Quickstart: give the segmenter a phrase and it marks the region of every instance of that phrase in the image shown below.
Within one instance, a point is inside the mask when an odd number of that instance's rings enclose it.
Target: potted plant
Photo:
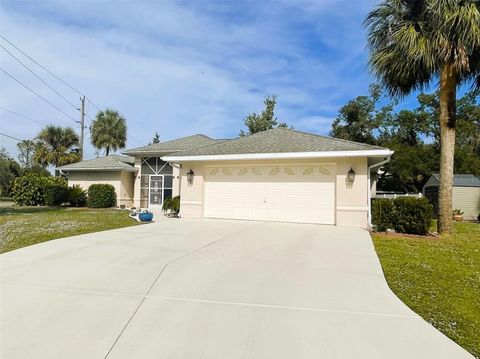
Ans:
[[[463,216],[464,212],[463,212],[459,209],[454,209],[453,212],[453,220],[458,221],[463,221]]]

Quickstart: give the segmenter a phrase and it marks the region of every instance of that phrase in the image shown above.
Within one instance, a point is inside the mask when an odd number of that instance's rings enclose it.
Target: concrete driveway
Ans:
[[[408,309],[388,288],[368,233],[363,230],[312,225],[210,220],[179,220],[171,219],[153,224],[57,240],[29,247],[1,255],[1,326],[0,357],[6,358],[183,358],[233,359],[238,358],[328,358],[451,359],[472,357]]]

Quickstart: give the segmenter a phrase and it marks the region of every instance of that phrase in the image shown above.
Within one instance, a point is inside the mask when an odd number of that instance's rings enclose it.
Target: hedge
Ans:
[[[400,197],[392,200],[388,199],[372,199],[372,223],[377,231],[385,231],[388,229],[393,229],[399,233],[417,234],[422,235],[427,234],[431,224],[433,208],[427,198],[404,197]]]
[[[88,207],[95,208],[105,208],[112,207],[116,206],[116,196],[115,189],[112,185],[108,184],[92,184],[88,189],[88,194],[87,203]]]
[[[45,204],[48,206],[59,206],[67,202],[68,200],[68,187],[64,185],[58,184],[51,184],[46,188],[45,193]]]
[[[14,179],[12,188],[13,194],[13,199],[16,204],[22,206],[30,206],[45,205],[45,196],[47,188],[52,185],[59,185],[67,187],[67,181],[62,177],[45,176],[32,173]]]

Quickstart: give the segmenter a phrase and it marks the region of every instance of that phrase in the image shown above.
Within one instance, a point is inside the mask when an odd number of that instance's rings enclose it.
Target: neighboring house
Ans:
[[[215,140],[203,135],[196,135],[125,151],[126,156],[109,156],[57,168],[67,174],[70,184],[77,183],[86,188],[92,183],[119,181],[116,185],[119,204],[132,204],[137,207],[154,209],[161,207],[164,199],[181,194],[181,217],[186,218],[215,218],[278,221],[367,227],[370,221],[370,203],[371,193],[375,188],[375,175],[379,167],[390,159],[393,152],[389,149],[286,129],[279,128],[231,140]],[[116,161],[118,165],[113,171],[113,165],[100,168],[91,163],[103,163]]]
[[[142,208],[161,208],[165,198],[170,198],[179,194],[179,167],[161,160],[163,156],[189,150],[218,142],[219,140],[215,140],[203,135],[194,135],[174,140],[158,143],[125,151],[125,156],[117,155],[106,156],[56,168],[68,177],[69,185],[78,184],[86,190],[93,183],[110,183],[115,187],[117,198],[117,205],[135,206]]]
[[[452,200],[452,205],[453,209],[459,209],[464,212],[464,218],[469,219],[476,219],[480,212],[480,179],[472,174],[455,174],[453,179]],[[426,182],[423,188],[423,193],[432,203],[434,207],[434,214],[437,215],[438,211],[438,190],[440,177],[439,174],[433,174]]]
[[[370,220],[370,204],[371,192],[375,185],[374,175],[380,166],[388,161],[393,152],[384,148],[281,128],[277,128],[263,132],[194,149],[165,156],[163,160],[172,163],[180,164],[181,217],[186,218],[216,218],[277,221],[326,224],[344,226],[367,227]]]

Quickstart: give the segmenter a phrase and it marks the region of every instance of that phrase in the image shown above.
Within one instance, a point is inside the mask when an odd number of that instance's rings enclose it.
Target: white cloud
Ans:
[[[98,106],[116,108],[127,118],[131,137],[128,146],[136,146],[150,141],[156,130],[164,140],[194,133],[202,133],[218,137],[232,137],[237,135],[246,114],[261,109],[264,94],[278,94],[278,117],[300,129],[326,134],[337,109],[350,98],[364,91],[369,79],[365,69],[361,23],[366,7],[345,6],[342,0],[317,2],[217,3],[193,3],[153,2],[132,4],[127,2],[1,2],[1,33],[60,76],[84,91]],[[0,92],[3,106],[44,122],[76,126],[73,122],[34,97],[2,74]],[[76,118],[79,112],[64,103],[3,52],[0,65]],[[0,111],[2,132],[23,138],[32,138],[40,127]],[[78,95],[55,83],[74,103],[78,102]],[[14,154],[14,141],[2,139],[2,145]],[[93,156],[93,149],[88,145],[86,155]],[[94,118],[94,108],[87,108],[89,115]]]

